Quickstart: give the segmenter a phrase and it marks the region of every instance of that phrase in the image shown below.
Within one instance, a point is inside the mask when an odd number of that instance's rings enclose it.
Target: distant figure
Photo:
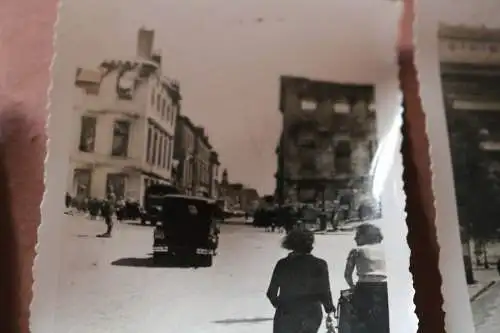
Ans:
[[[101,204],[100,203],[96,198],[90,198],[89,203],[89,215],[91,220],[95,220],[99,214]]]
[[[389,333],[389,316],[388,307],[387,280],[384,249],[382,244],[383,236],[380,228],[372,224],[367,223],[359,226],[356,231],[355,240],[357,247],[351,250],[347,258],[344,276],[348,284],[353,291],[352,298],[352,303],[357,321],[354,323],[357,333]],[[353,275],[355,269],[358,277],[356,284],[353,280]]]
[[[332,322],[331,314],[335,311],[332,299],[327,262],[312,255],[314,240],[314,234],[309,231],[293,230],[282,240],[282,247],[290,251],[288,256],[278,261],[273,272],[267,293],[267,297],[276,310],[274,318],[273,333],[318,333],[323,317],[322,305],[328,316],[327,322]]]
[[[68,210],[71,207],[72,199],[71,195],[67,192],[66,191],[65,198],[65,206]]]
[[[496,266],[498,274],[500,275],[500,259],[498,259],[497,263],[496,261]]]
[[[102,203],[101,209],[101,213],[105,221],[107,228],[106,232],[105,233],[100,235],[100,237],[106,237],[110,238],[112,235],[113,228],[114,224],[113,222],[114,206],[113,198],[112,196],[108,196]]]

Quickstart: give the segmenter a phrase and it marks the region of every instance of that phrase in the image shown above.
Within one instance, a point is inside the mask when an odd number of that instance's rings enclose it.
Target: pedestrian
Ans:
[[[353,325],[355,329],[353,332],[358,333],[389,333],[389,323],[387,279],[384,248],[382,243],[383,237],[380,228],[370,223],[366,223],[359,226],[356,231],[355,240],[357,246],[351,250],[346,261],[345,274],[345,278],[352,291],[352,305],[355,313],[356,321]],[[358,277],[356,284],[353,280],[353,275],[355,269]]]
[[[89,201],[89,212],[90,218],[91,220],[95,220],[99,213],[99,208],[100,204],[98,200],[95,198],[91,198]]]
[[[105,221],[107,228],[106,232],[105,233],[100,235],[100,237],[106,237],[110,238],[112,235],[113,228],[114,224],[113,221],[114,207],[113,203],[112,198],[110,195],[109,197],[104,200],[103,200],[101,208],[101,213]]]
[[[289,255],[279,260],[275,266],[267,293],[268,298],[275,309],[275,313],[273,325],[273,333],[318,333],[323,317],[322,306],[327,314],[327,323],[332,321],[331,315],[335,310],[331,293],[328,267],[326,261],[311,255],[314,243],[314,234],[306,230],[294,230],[285,236],[282,242],[282,247],[290,251]]]
[[[66,209],[70,209],[71,205],[72,198],[70,194],[67,192],[66,191],[65,198],[65,205]]]

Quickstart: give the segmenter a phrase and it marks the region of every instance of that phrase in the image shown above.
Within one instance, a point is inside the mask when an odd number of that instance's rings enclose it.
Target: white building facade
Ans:
[[[181,99],[178,82],[169,79],[163,75],[161,68],[161,55],[152,52],[154,32],[142,29],[138,33],[136,58],[129,60],[114,60],[104,61],[97,70],[78,70],[76,79],[77,99],[74,105],[73,142],[70,157],[70,173],[68,177],[68,191],[72,196],[102,198],[111,193],[118,197],[126,198],[142,202],[145,188],[152,183],[171,183],[172,179],[173,158],[175,127]]]

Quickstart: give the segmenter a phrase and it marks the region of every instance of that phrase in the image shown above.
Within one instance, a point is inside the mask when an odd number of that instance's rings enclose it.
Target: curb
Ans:
[[[496,280],[492,281],[491,281],[482,288],[480,290],[470,297],[470,302],[474,302],[476,300],[494,286],[498,283],[500,282],[500,281]]]

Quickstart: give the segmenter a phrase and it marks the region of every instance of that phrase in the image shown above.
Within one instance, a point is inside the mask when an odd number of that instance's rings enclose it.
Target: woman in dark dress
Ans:
[[[328,316],[328,321],[332,320],[331,315],[335,310],[332,299],[327,262],[312,255],[314,240],[314,234],[306,230],[293,230],[283,238],[282,247],[291,251],[288,256],[278,261],[274,269],[267,293],[268,298],[276,310],[274,318],[273,333],[317,333],[323,318],[322,305]]]

